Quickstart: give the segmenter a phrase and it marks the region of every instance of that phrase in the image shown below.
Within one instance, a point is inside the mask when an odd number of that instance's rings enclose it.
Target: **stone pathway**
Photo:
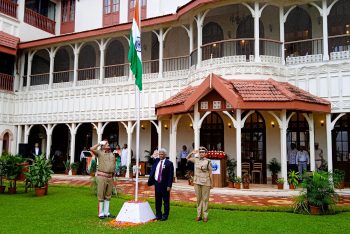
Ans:
[[[257,206],[290,206],[293,202],[293,196],[298,194],[300,191],[277,190],[273,185],[252,185],[250,190],[238,190],[230,188],[215,188],[211,191],[210,198],[210,203],[221,204],[241,205],[248,206],[252,205]],[[186,181],[179,181],[173,184],[173,188],[171,192],[171,200],[179,201],[196,202],[196,199],[193,186],[188,185]],[[50,184],[89,185],[91,184],[91,178],[88,176],[70,176],[56,175],[51,179]],[[118,190],[125,194],[134,195],[135,189],[135,181],[123,179],[117,179],[116,184]],[[148,187],[145,178],[141,178],[139,184],[139,198],[154,198],[154,187]],[[340,191],[340,201],[338,205],[350,205],[350,189],[345,189]]]

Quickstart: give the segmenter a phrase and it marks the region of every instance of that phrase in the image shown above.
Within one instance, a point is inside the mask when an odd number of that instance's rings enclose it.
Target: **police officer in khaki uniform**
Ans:
[[[206,158],[207,153],[207,149],[204,147],[199,147],[199,151],[195,150],[193,151],[186,157],[188,161],[193,162],[195,170],[194,171],[194,186],[197,199],[197,216],[195,220],[199,221],[203,219],[204,223],[208,221],[208,204],[209,200],[210,190],[213,184],[212,169],[212,164],[210,160]],[[199,157],[192,157],[193,155],[199,153]]]
[[[108,217],[114,218],[109,211],[109,206],[112,193],[113,179],[113,175],[115,171],[115,157],[111,151],[108,141],[104,140],[89,149],[95,154],[98,159],[98,169],[96,174],[97,184],[97,193],[99,204],[98,217],[101,219]],[[99,146],[102,149],[98,149]]]

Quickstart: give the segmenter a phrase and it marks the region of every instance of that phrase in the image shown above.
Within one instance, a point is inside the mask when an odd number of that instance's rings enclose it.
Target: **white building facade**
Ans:
[[[237,175],[241,174],[241,163],[250,160],[263,163],[263,177],[265,183],[271,174],[265,167],[273,157],[282,163],[281,177],[287,178],[287,159],[290,143],[306,147],[310,155],[310,170],[316,170],[314,143],[318,141],[329,170],[338,169],[346,171],[346,181],[350,182],[350,52],[350,2],[345,0],[301,0],[294,3],[290,1],[220,1],[204,0],[182,1],[142,0],[142,27],[143,88],[141,100],[140,160],[147,161],[145,150],[153,151],[157,147],[168,148],[170,159],[174,161],[184,144],[190,149],[203,145],[212,150],[218,150],[218,142],[228,156],[237,160]],[[113,146],[127,144],[130,152],[135,149],[136,135],[135,85],[129,67],[127,56],[134,0],[52,1],[46,5],[39,1],[17,1],[0,0],[12,7],[0,9],[0,30],[6,41],[20,39],[16,46],[9,45],[0,40],[0,152],[19,153],[23,150],[29,151],[37,141],[48,158],[61,151],[56,167],[57,173],[65,160],[78,161],[81,150],[105,138],[109,139]],[[158,114],[155,106],[190,87],[200,87],[212,73],[226,80],[259,81],[269,80],[279,88],[279,83],[286,82],[308,92],[309,97],[314,96],[326,101],[329,108],[277,107],[252,106],[244,109],[234,108],[206,111],[202,109],[200,99],[214,91],[222,98],[221,89],[209,89],[195,100],[192,106],[181,112]],[[254,93],[254,87],[248,91]]]

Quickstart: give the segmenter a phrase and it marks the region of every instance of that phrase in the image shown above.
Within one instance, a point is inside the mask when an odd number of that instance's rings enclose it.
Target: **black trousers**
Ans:
[[[156,180],[155,185],[155,198],[156,214],[156,218],[159,219],[163,218],[167,219],[169,215],[170,207],[170,193],[171,192],[167,191],[167,186],[162,184],[163,183],[158,183]],[[164,201],[164,213],[162,213],[162,204]]]
[[[187,167],[186,165],[187,163],[187,159],[185,158],[181,158],[180,167],[181,165],[181,175],[184,176],[185,176]]]

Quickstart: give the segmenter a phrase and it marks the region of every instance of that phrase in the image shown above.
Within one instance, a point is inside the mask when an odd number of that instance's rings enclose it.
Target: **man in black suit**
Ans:
[[[174,168],[173,164],[170,160],[166,159],[166,150],[162,147],[158,152],[159,157],[155,160],[151,170],[148,182],[148,186],[155,185],[155,195],[156,215],[156,219],[159,220],[164,221],[168,219],[170,207],[170,193],[172,185],[174,172]],[[162,200],[164,203],[164,212],[162,215]]]
[[[41,149],[39,146],[39,143],[35,143],[34,149],[32,151],[32,155],[35,156],[33,157],[38,156],[42,154]]]

